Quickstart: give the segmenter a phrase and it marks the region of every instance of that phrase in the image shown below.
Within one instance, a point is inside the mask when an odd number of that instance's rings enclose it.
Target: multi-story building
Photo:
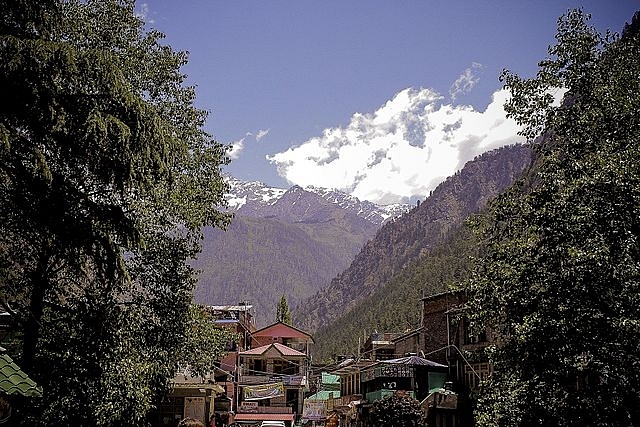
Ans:
[[[309,346],[313,341],[311,335],[292,326],[279,322],[253,332],[253,341],[260,346],[238,352],[238,389],[235,398],[237,402],[237,412],[232,419],[239,424],[261,421],[284,421],[291,425],[302,414],[304,393],[308,388]]]
[[[395,359],[379,361],[361,370],[360,377],[362,391],[366,400],[372,402],[400,391],[422,401],[430,392],[443,387],[447,376],[447,366],[416,356],[408,356]]]

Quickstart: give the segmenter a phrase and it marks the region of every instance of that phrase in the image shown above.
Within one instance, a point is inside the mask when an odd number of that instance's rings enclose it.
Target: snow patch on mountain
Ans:
[[[302,187],[294,186],[289,189],[285,189],[270,187],[259,181],[242,181],[232,177],[226,177],[231,190],[225,196],[230,210],[257,213],[262,209],[274,205],[281,200],[286,193],[290,195],[306,191],[312,193],[329,202],[343,209],[347,210],[368,221],[380,225],[387,221],[400,216],[410,209],[411,205],[402,204],[380,205],[367,201],[361,201],[356,197],[337,190],[313,186]],[[292,203],[295,204],[297,199],[293,199]]]

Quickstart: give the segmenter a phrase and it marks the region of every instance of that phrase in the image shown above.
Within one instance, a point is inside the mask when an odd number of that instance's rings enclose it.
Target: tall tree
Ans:
[[[537,77],[525,80],[507,71],[503,75],[505,86],[513,92],[507,111],[525,127],[524,134],[531,139],[540,136],[535,146],[537,154],[527,178],[493,202],[489,215],[477,223],[487,254],[470,284],[470,315],[477,325],[491,328],[498,338],[489,353],[496,370],[481,392],[478,404],[478,425],[501,426],[640,425],[640,219],[640,35],[638,31],[639,14],[620,37],[608,33],[604,37],[588,24],[589,16],[577,9],[558,20],[557,44],[549,49],[550,57],[541,62]],[[552,94],[559,90],[567,90],[562,103],[554,105]]]
[[[45,396],[32,411],[31,425],[134,425],[142,423],[157,394],[165,390],[186,337],[185,327],[195,279],[187,260],[198,252],[203,224],[224,227],[230,218],[214,208],[222,203],[226,186],[220,175],[220,165],[227,162],[226,148],[216,142],[203,130],[206,113],[194,107],[195,90],[185,84],[180,68],[187,62],[186,54],[161,44],[162,33],[144,30],[144,24],[134,13],[134,0],[48,0],[39,2],[0,0],[0,167],[0,302],[23,327],[22,365],[43,387]],[[25,408],[18,415],[28,419]]]
[[[292,317],[291,312],[289,308],[287,299],[285,295],[283,294],[276,308],[276,322],[280,322],[291,325],[292,323]]]

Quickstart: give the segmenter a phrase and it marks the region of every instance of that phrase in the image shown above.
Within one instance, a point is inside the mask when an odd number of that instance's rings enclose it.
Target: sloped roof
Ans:
[[[313,343],[314,341],[312,336],[306,332],[285,323],[281,322],[277,322],[275,323],[260,329],[253,332],[253,335],[257,337],[262,336],[280,337],[287,338],[299,338],[309,340]]]
[[[437,367],[446,367],[446,366],[430,360],[417,356],[409,356],[400,358],[397,359],[385,360],[378,362],[381,363],[401,364],[406,365],[417,365]]]
[[[262,355],[266,353],[269,349],[274,348],[278,351],[284,356],[297,356],[306,357],[306,354],[291,348],[279,343],[274,343],[262,346],[249,350],[243,351],[239,353],[240,356],[255,355]]]
[[[331,384],[340,384],[340,379],[339,375],[330,374],[326,372],[322,372],[321,375],[321,383],[326,385]]]
[[[341,362],[336,369],[331,372],[334,374],[340,375],[347,374],[357,372],[375,363],[370,360],[365,360],[348,358]]]
[[[306,400],[323,400],[325,401],[330,399],[331,398],[340,398],[340,391],[335,391],[321,390],[305,399]]]
[[[38,397],[42,397],[42,388],[39,386],[20,369],[7,354],[0,354],[0,394],[15,395]]]

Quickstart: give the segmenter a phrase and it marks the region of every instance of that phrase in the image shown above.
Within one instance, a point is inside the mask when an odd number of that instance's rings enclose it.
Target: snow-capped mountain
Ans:
[[[230,191],[226,196],[229,206],[231,210],[237,211],[246,206],[262,207],[272,205],[287,191],[284,189],[269,187],[265,184],[257,181],[242,181],[232,177],[226,178],[230,186]]]
[[[396,217],[408,210],[408,206],[381,207],[334,190],[294,186],[288,189],[273,188],[259,182],[245,182],[227,176],[230,188],[226,197],[229,208],[235,215],[227,231],[205,228],[202,252],[193,265],[200,271],[198,283],[194,294],[196,301],[207,304],[234,304],[240,301],[250,301],[255,310],[256,323],[263,325],[273,321],[276,305],[282,295],[286,295],[291,308],[328,283],[336,274],[345,269],[367,241],[373,238],[384,222]]]
[[[380,225],[403,214],[409,210],[412,206],[404,204],[396,204],[383,206],[367,201],[362,201],[357,198],[337,190],[310,186],[305,188],[294,186],[288,189],[270,187],[263,183],[256,181],[242,181],[231,177],[227,177],[230,187],[230,191],[226,196],[230,209],[244,215],[260,217],[282,215],[286,209],[293,209],[296,203],[306,204],[305,215],[313,213],[314,208],[319,209],[321,205],[313,201],[315,195],[337,207],[353,214],[376,225]],[[285,207],[284,199],[292,206]]]

